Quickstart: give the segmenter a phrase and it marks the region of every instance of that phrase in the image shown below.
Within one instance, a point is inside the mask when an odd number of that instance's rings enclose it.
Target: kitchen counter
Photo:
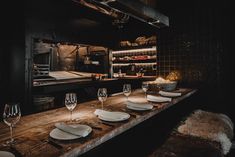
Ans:
[[[65,80],[49,81],[44,81],[37,85],[34,85],[33,89],[33,93],[36,94],[45,94],[57,92],[62,92],[70,90],[70,91],[73,90],[81,89],[85,87],[90,87],[99,85],[100,86],[104,85],[105,84],[109,84],[114,82],[118,80],[119,79],[109,79],[109,78],[101,80],[93,80],[90,78],[86,79],[69,79]]]
[[[117,80],[119,80],[114,78],[114,79],[109,78],[100,80],[93,80],[90,78],[84,78],[82,79],[70,79],[60,80],[46,81],[42,81],[34,84],[34,87],[50,86],[56,85],[67,84],[77,83],[78,84],[84,84],[92,82],[104,82]]]
[[[128,75],[121,77],[116,77],[119,79],[140,79],[145,80],[143,79],[150,80],[154,80],[158,77],[156,76],[142,76],[140,77],[132,75]]]
[[[93,73],[82,72],[72,71],[52,71],[48,73],[50,74],[49,75],[50,79],[34,79],[33,86],[35,87],[48,86],[64,84],[77,83],[82,83],[80,82],[86,83],[92,81],[92,75]],[[105,79],[101,81],[106,81],[113,80],[115,79]]]
[[[85,138],[81,138],[76,140],[68,141],[60,141],[49,138],[49,134],[51,130],[55,128],[54,123],[59,122],[68,121],[70,115],[68,110],[65,107],[48,111],[43,112],[22,117],[20,121],[14,128],[14,136],[17,141],[16,145],[11,150],[14,152],[18,152],[21,156],[25,157],[29,156],[30,157],[53,157],[57,156],[66,157],[72,157],[81,155],[109,140],[118,135],[143,122],[161,112],[183,100],[189,97],[197,91],[192,89],[180,89],[182,96],[175,98],[173,98],[171,102],[163,103],[153,103],[154,107],[152,110],[143,112],[138,112],[127,110],[125,106],[125,98],[122,94],[109,97],[105,103],[104,107],[108,110],[117,111],[123,111],[128,113],[132,116],[128,120],[121,122],[111,123],[113,124],[103,122],[96,117],[93,112],[94,112],[96,108],[100,108],[100,104],[96,101],[91,101],[79,104],[75,109],[73,113],[73,117],[77,123],[82,124],[86,124],[90,125],[93,129],[90,135]],[[1,121],[0,126],[0,143],[2,143],[9,139],[9,127]],[[137,90],[132,93],[131,98],[140,97],[144,97],[144,93],[140,90]],[[5,147],[0,147],[0,150],[9,150],[9,148]]]
[[[79,78],[75,79],[67,79],[59,80],[43,81],[34,82],[34,87],[48,86],[64,84],[77,83],[83,84],[91,82],[102,82],[118,80],[155,80],[156,78],[156,76],[145,76],[141,77],[133,76],[129,75],[129,76],[120,77],[112,78],[107,78],[100,80],[91,80],[93,79],[88,77],[77,79]]]
[[[121,86],[123,85],[121,84],[128,83],[133,84],[133,88],[139,88],[138,86],[144,81],[151,81],[156,79],[156,77],[154,76],[146,76],[140,77],[134,76],[130,76],[126,75],[128,76],[113,78],[107,78],[100,80],[92,80],[92,78],[84,77],[85,78],[75,79],[64,79],[58,80],[42,81],[34,82],[33,91],[34,94],[45,94],[57,92],[63,92],[67,90],[75,90],[80,89],[86,87],[99,86],[101,87],[106,86],[107,88],[112,87],[112,89],[115,85],[113,84],[118,84]]]

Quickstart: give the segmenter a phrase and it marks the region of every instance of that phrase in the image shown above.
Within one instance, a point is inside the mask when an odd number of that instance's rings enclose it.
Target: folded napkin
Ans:
[[[0,149],[0,157],[15,157],[15,155],[10,152],[6,151],[1,151]]]
[[[163,96],[172,97],[182,96],[181,95],[181,93],[177,92],[169,92],[163,91],[159,91],[159,94]]]
[[[119,120],[126,119],[129,115],[123,112],[115,112],[107,111],[99,109],[95,109],[97,110],[94,112],[94,114],[99,116],[102,117],[107,118],[105,119],[115,120]]]
[[[165,97],[163,97],[159,96],[147,95],[147,99],[148,101],[157,102],[167,102],[168,101],[169,102],[173,99]]]
[[[128,106],[135,108],[145,109],[149,109],[149,110],[153,108],[154,107],[150,104],[146,103],[135,102],[131,101],[127,101],[126,104]]]
[[[83,127],[83,125],[78,125],[75,127],[70,126],[65,124],[66,123],[57,123],[55,124],[56,128],[57,128],[67,133],[69,133],[73,135],[85,137],[90,133],[90,131],[89,127]]]

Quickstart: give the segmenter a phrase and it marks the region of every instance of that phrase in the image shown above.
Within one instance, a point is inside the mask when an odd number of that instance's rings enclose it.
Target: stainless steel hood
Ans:
[[[120,23],[124,23],[128,21],[129,17],[131,17],[141,21],[158,28],[169,26],[169,18],[151,7],[137,0],[73,0],[73,1],[81,4],[87,7],[91,8],[108,15],[112,16],[115,20],[115,22]]]

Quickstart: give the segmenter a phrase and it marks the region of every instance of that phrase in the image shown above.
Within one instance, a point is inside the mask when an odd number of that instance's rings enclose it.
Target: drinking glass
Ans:
[[[142,83],[142,88],[145,93],[145,98],[147,98],[147,91],[149,87],[147,83]]]
[[[70,112],[70,122],[72,122],[72,113],[77,104],[77,97],[76,93],[66,93],[65,98],[65,105]]]
[[[127,101],[128,99],[128,97],[131,93],[131,85],[129,84],[124,84],[123,87],[123,92],[126,97]]]
[[[107,96],[107,89],[105,88],[99,88],[97,93],[98,99],[101,103],[102,107],[103,110],[103,104],[105,100],[106,102]]]
[[[20,108],[19,103],[7,103],[9,104],[5,104],[3,115],[3,120],[10,128],[10,140],[5,143],[8,145],[12,145],[16,142],[15,141],[13,138],[13,128],[15,124],[19,121],[21,116],[21,112]]]

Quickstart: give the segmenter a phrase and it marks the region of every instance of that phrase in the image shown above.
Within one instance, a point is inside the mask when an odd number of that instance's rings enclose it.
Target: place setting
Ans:
[[[159,90],[158,93],[158,95],[149,95],[147,96],[147,100],[151,102],[155,102],[159,103],[170,102],[174,99],[172,98],[176,98],[182,96],[182,93],[181,92],[169,91]]]
[[[59,122],[55,123],[55,127],[49,134],[50,138],[57,140],[65,141],[66,140],[73,140],[87,137],[92,131],[92,127],[88,125],[83,124],[79,124],[79,122],[77,122],[72,118],[73,114],[73,111],[77,105],[77,97],[76,93],[66,93],[64,102],[66,107],[70,112],[70,117],[69,121],[63,122]]]
[[[3,114],[3,119],[4,123],[8,125],[10,129],[10,139],[5,142],[4,143],[0,145],[0,157],[16,157],[20,156],[20,153],[16,150],[15,145],[19,143],[18,139],[15,139],[13,136],[13,128],[15,128],[15,125],[19,122],[21,117],[21,113],[20,104],[18,103],[11,103],[13,102],[5,104]]]
[[[183,94],[180,92],[170,92],[161,90],[158,92],[161,96],[170,97],[179,97]]]
[[[128,100],[126,103],[126,107],[131,110],[138,111],[148,111],[153,109],[153,105],[148,102],[141,102],[137,101],[140,99],[138,98],[134,99],[136,100]]]
[[[91,133],[92,129],[91,127],[87,125],[77,124],[71,124],[69,125],[65,123],[61,122],[60,123],[56,123],[55,126],[56,128],[51,131],[49,135],[50,135],[51,138],[58,140],[73,140],[86,137]]]
[[[142,84],[142,88],[145,93],[145,96],[143,97],[132,97],[126,100],[125,104],[127,109],[132,111],[139,112],[148,111],[153,109],[153,105],[148,102],[146,98],[147,96],[148,84]]]
[[[129,119],[130,118],[130,114],[126,113],[127,112],[113,111],[109,111],[108,109],[104,109],[104,101],[108,100],[107,99],[108,94],[107,93],[107,89],[105,88],[99,88],[97,94],[98,99],[101,103],[101,109],[96,109],[94,112],[98,119],[105,122],[121,122]],[[127,100],[131,92],[131,86],[129,84],[125,84],[123,87],[124,94],[125,94]]]
[[[94,113],[96,116],[97,114],[97,117],[101,120],[109,122],[119,122],[124,121],[130,118],[130,115],[128,113],[116,111],[107,111],[99,109],[96,109]]]
[[[149,87],[148,83],[147,82],[143,82],[141,87],[144,93],[144,97],[133,97],[130,99],[126,101],[126,108],[131,109],[129,110],[140,111],[138,112],[143,111],[147,111],[152,110],[155,105],[151,102],[162,102],[171,101],[171,99],[163,97],[158,96],[150,95],[147,94]]]
[[[172,100],[172,98],[160,96],[151,95],[147,95],[147,100],[150,102],[158,103],[171,102]]]
[[[142,85],[142,89],[144,92],[145,93],[144,96],[145,99],[144,99],[141,97],[136,98],[130,101],[128,101],[126,102],[127,108],[132,110],[139,111],[145,111],[150,110],[154,107],[159,107],[163,104],[161,103],[171,102],[173,98],[181,96],[181,93],[179,92],[170,92],[162,90],[159,86],[157,95],[149,94],[148,93],[149,87],[150,89],[148,82],[143,82]]]
[[[162,90],[164,89],[160,86],[158,86],[158,91],[157,95],[148,95],[144,94],[146,95],[146,99],[150,102],[161,103],[167,102],[171,102],[172,100],[172,98],[179,97],[183,94],[181,92],[173,91],[168,91]],[[144,89],[142,90],[146,91],[146,89]],[[142,87],[143,88],[143,84]]]

